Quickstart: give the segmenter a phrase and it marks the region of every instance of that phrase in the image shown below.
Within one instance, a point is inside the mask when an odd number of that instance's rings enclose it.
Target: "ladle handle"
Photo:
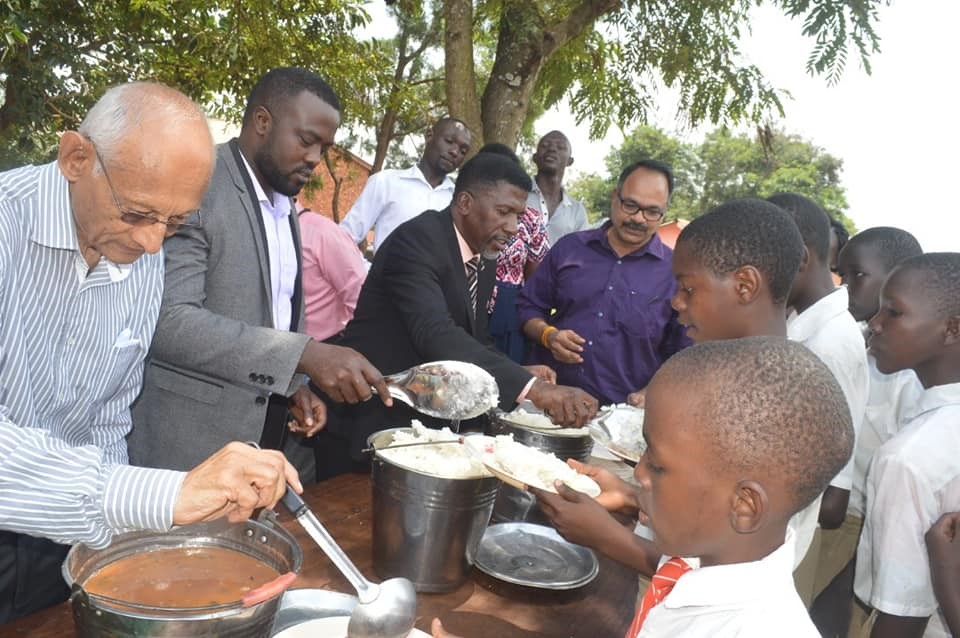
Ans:
[[[285,506],[291,511],[305,530],[355,589],[361,602],[365,603],[374,600],[378,592],[378,586],[368,581],[339,546],[302,499],[288,486],[281,500]]]

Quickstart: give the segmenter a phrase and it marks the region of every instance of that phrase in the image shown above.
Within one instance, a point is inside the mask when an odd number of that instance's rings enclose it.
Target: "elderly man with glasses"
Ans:
[[[163,283],[162,241],[180,225],[200,223],[195,214],[214,168],[213,146],[205,116],[191,100],[176,90],[154,83],[133,83],[111,88],[92,108],[77,130],[62,134],[56,161],[40,166],[27,166],[0,173],[0,624],[65,600],[69,592],[61,576],[61,564],[71,543],[82,542],[101,548],[117,533],[137,529],[158,530],[222,516],[244,520],[256,508],[273,505],[283,493],[287,479],[298,485],[296,471],[279,453],[256,450],[241,443],[230,443],[186,473],[129,466],[125,437],[131,429],[130,406],[140,391],[143,368],[160,308]]]
[[[557,371],[557,383],[582,388],[605,404],[637,402],[649,380],[667,358],[690,343],[670,303],[677,286],[671,272],[672,251],[660,241],[656,230],[667,209],[674,183],[670,166],[648,158],[627,166],[620,175],[611,202],[610,218],[601,228],[573,233],[562,238],[551,250],[519,295],[519,314],[525,336],[535,344],[530,363],[549,365]]]

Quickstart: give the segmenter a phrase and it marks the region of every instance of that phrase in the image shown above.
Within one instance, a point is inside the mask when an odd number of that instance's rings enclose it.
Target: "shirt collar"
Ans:
[[[927,412],[933,411],[947,405],[960,405],[960,383],[951,383],[932,387],[924,390],[917,400],[915,404],[906,409],[904,413],[904,421],[912,420]]]
[[[398,176],[403,179],[410,179],[421,182],[426,185],[434,191],[453,190],[456,184],[449,174],[445,175],[440,184],[434,188],[428,181],[417,163],[405,169],[398,171]]]
[[[788,529],[783,544],[767,556],[756,561],[704,567],[699,567],[699,559],[685,559],[693,568],[679,579],[661,604],[668,608],[729,605],[736,606],[755,600],[770,597],[775,583],[780,582],[792,590],[794,586],[792,575],[794,556],[795,533]]]
[[[640,257],[648,254],[661,260],[669,258],[670,250],[659,238],[659,234],[655,233],[650,240],[642,247],[624,256],[624,258],[629,257]],[[611,253],[617,255],[610,244],[607,232],[613,223],[608,219],[598,228],[581,232],[581,236],[585,244],[598,243]]]
[[[89,268],[80,251],[75,222],[69,192],[69,183],[60,171],[57,162],[52,162],[41,167],[39,202],[45,202],[39,207],[32,234],[33,241],[43,246],[55,249],[75,251],[78,261],[78,271],[81,282],[86,278]],[[124,280],[132,271],[132,264],[116,264],[102,256],[99,261],[104,263],[111,282],[116,283]]]
[[[265,205],[265,208],[276,218],[282,218],[287,216],[291,213],[290,199],[282,194],[275,192],[274,195],[276,203],[272,202],[267,196],[251,166],[241,150],[239,154],[250,177],[258,202]]]
[[[791,339],[802,342],[812,337],[822,326],[835,317],[848,313],[848,294],[846,288],[841,286],[816,302],[800,314],[792,313],[787,320],[788,333]]]
[[[561,187],[561,200],[557,207],[558,208],[568,205],[572,202],[571,198],[567,194],[566,189]],[[541,190],[540,190],[535,177],[531,178],[532,186],[531,193],[535,193],[539,197],[543,197]]]
[[[454,224],[454,228],[458,242],[462,261],[465,264],[472,259],[480,255],[478,253],[474,253],[460,232],[455,223]]]

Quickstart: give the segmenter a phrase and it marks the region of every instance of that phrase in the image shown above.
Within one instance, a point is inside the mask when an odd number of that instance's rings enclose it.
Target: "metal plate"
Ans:
[[[331,633],[318,633],[325,629],[323,621],[328,621],[334,626],[344,626],[344,636],[346,623],[336,620],[350,615],[357,604],[357,597],[321,589],[308,589],[290,590],[284,593],[271,635],[277,638],[332,637]],[[408,638],[429,638],[429,635],[415,628],[409,633]]]
[[[590,549],[567,542],[553,528],[522,522],[496,524],[488,527],[481,541],[475,562],[476,567],[490,576],[510,583],[542,589],[563,590],[578,588],[589,583],[596,577],[599,568],[596,556]]]
[[[274,622],[272,635],[294,626],[314,619],[341,616],[349,616],[357,604],[357,597],[321,589],[306,588],[286,591],[282,597],[277,615]]]

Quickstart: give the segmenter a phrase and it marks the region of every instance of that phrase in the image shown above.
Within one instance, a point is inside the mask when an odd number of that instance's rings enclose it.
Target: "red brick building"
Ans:
[[[298,203],[304,207],[320,213],[339,222],[346,215],[364,187],[371,171],[372,166],[347,150],[335,145],[327,151],[332,161],[334,175],[331,174],[325,161],[314,169],[314,178],[297,197]],[[336,215],[334,213],[333,199],[337,179],[340,183]]]

